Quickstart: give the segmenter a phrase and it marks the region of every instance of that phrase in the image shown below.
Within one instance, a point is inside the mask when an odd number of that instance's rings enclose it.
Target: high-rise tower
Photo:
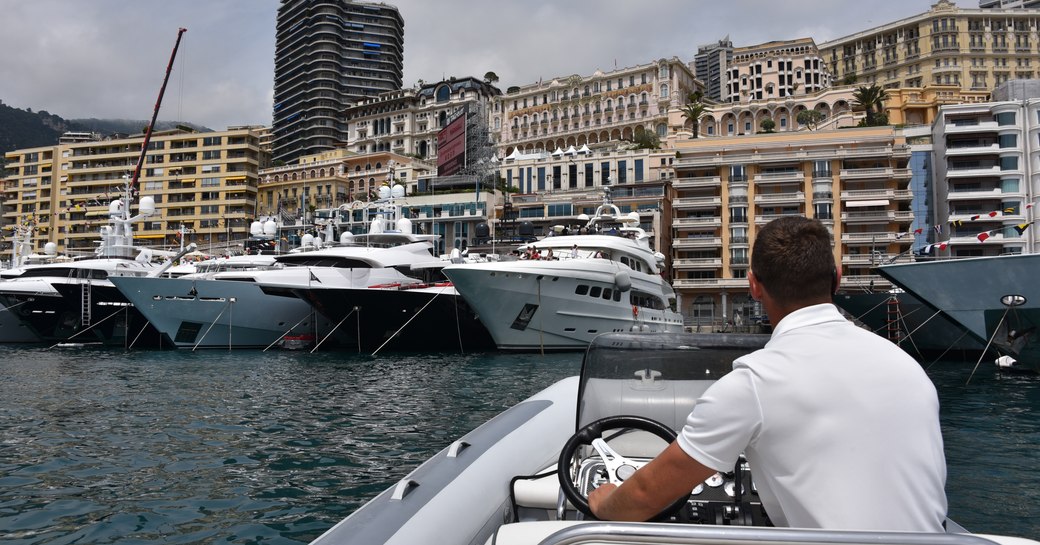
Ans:
[[[347,0],[282,0],[277,16],[273,120],[273,159],[290,162],[301,156],[331,149],[347,141],[347,127],[342,115],[344,109],[362,99],[401,88],[403,81],[403,19],[397,8],[388,4],[355,2]]]

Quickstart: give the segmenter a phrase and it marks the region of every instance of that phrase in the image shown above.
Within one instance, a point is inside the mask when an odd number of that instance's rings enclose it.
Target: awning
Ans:
[[[878,206],[886,206],[890,204],[890,200],[884,199],[882,200],[875,200],[853,201],[849,201],[843,204],[845,208],[865,207]]]
[[[245,180],[247,176],[233,176],[235,177],[230,177],[226,178],[226,181],[232,181]]]
[[[162,234],[153,234],[143,235],[135,234],[134,237],[136,239],[163,239],[168,235]]]

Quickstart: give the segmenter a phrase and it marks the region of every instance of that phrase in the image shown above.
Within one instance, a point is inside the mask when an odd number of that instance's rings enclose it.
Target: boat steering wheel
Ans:
[[[606,432],[612,430],[638,430],[650,433],[670,443],[676,439],[677,435],[674,430],[663,424],[654,420],[638,416],[622,415],[600,419],[585,426],[576,432],[563,447],[558,463],[558,477],[562,491],[566,497],[577,510],[589,517],[596,518],[589,506],[587,497],[579,490],[569,469],[579,448],[585,445],[591,445],[603,461],[609,482],[618,486],[646,463],[628,459],[612,449],[603,438]],[[661,520],[679,512],[687,502],[688,495],[680,498],[651,520]]]

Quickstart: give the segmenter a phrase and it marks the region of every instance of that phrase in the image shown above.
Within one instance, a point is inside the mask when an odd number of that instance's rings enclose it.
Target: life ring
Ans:
[[[632,311],[633,317],[634,319],[638,318],[638,307],[637,305],[633,305],[632,307]]]

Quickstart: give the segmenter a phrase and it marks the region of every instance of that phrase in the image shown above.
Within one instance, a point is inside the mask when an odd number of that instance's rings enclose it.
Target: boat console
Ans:
[[[734,359],[764,345],[767,337],[750,335],[612,334],[597,338],[586,352],[579,381],[575,433],[563,447],[558,463],[559,491],[577,513],[569,517],[566,508],[558,510],[556,518],[592,518],[586,499],[589,491],[608,481],[618,484],[649,461],[675,439],[696,401],[711,384],[730,370]],[[702,524],[771,526],[759,501],[750,469],[746,461],[741,460],[732,471],[716,474],[692,490],[689,498],[682,498],[655,519]]]

